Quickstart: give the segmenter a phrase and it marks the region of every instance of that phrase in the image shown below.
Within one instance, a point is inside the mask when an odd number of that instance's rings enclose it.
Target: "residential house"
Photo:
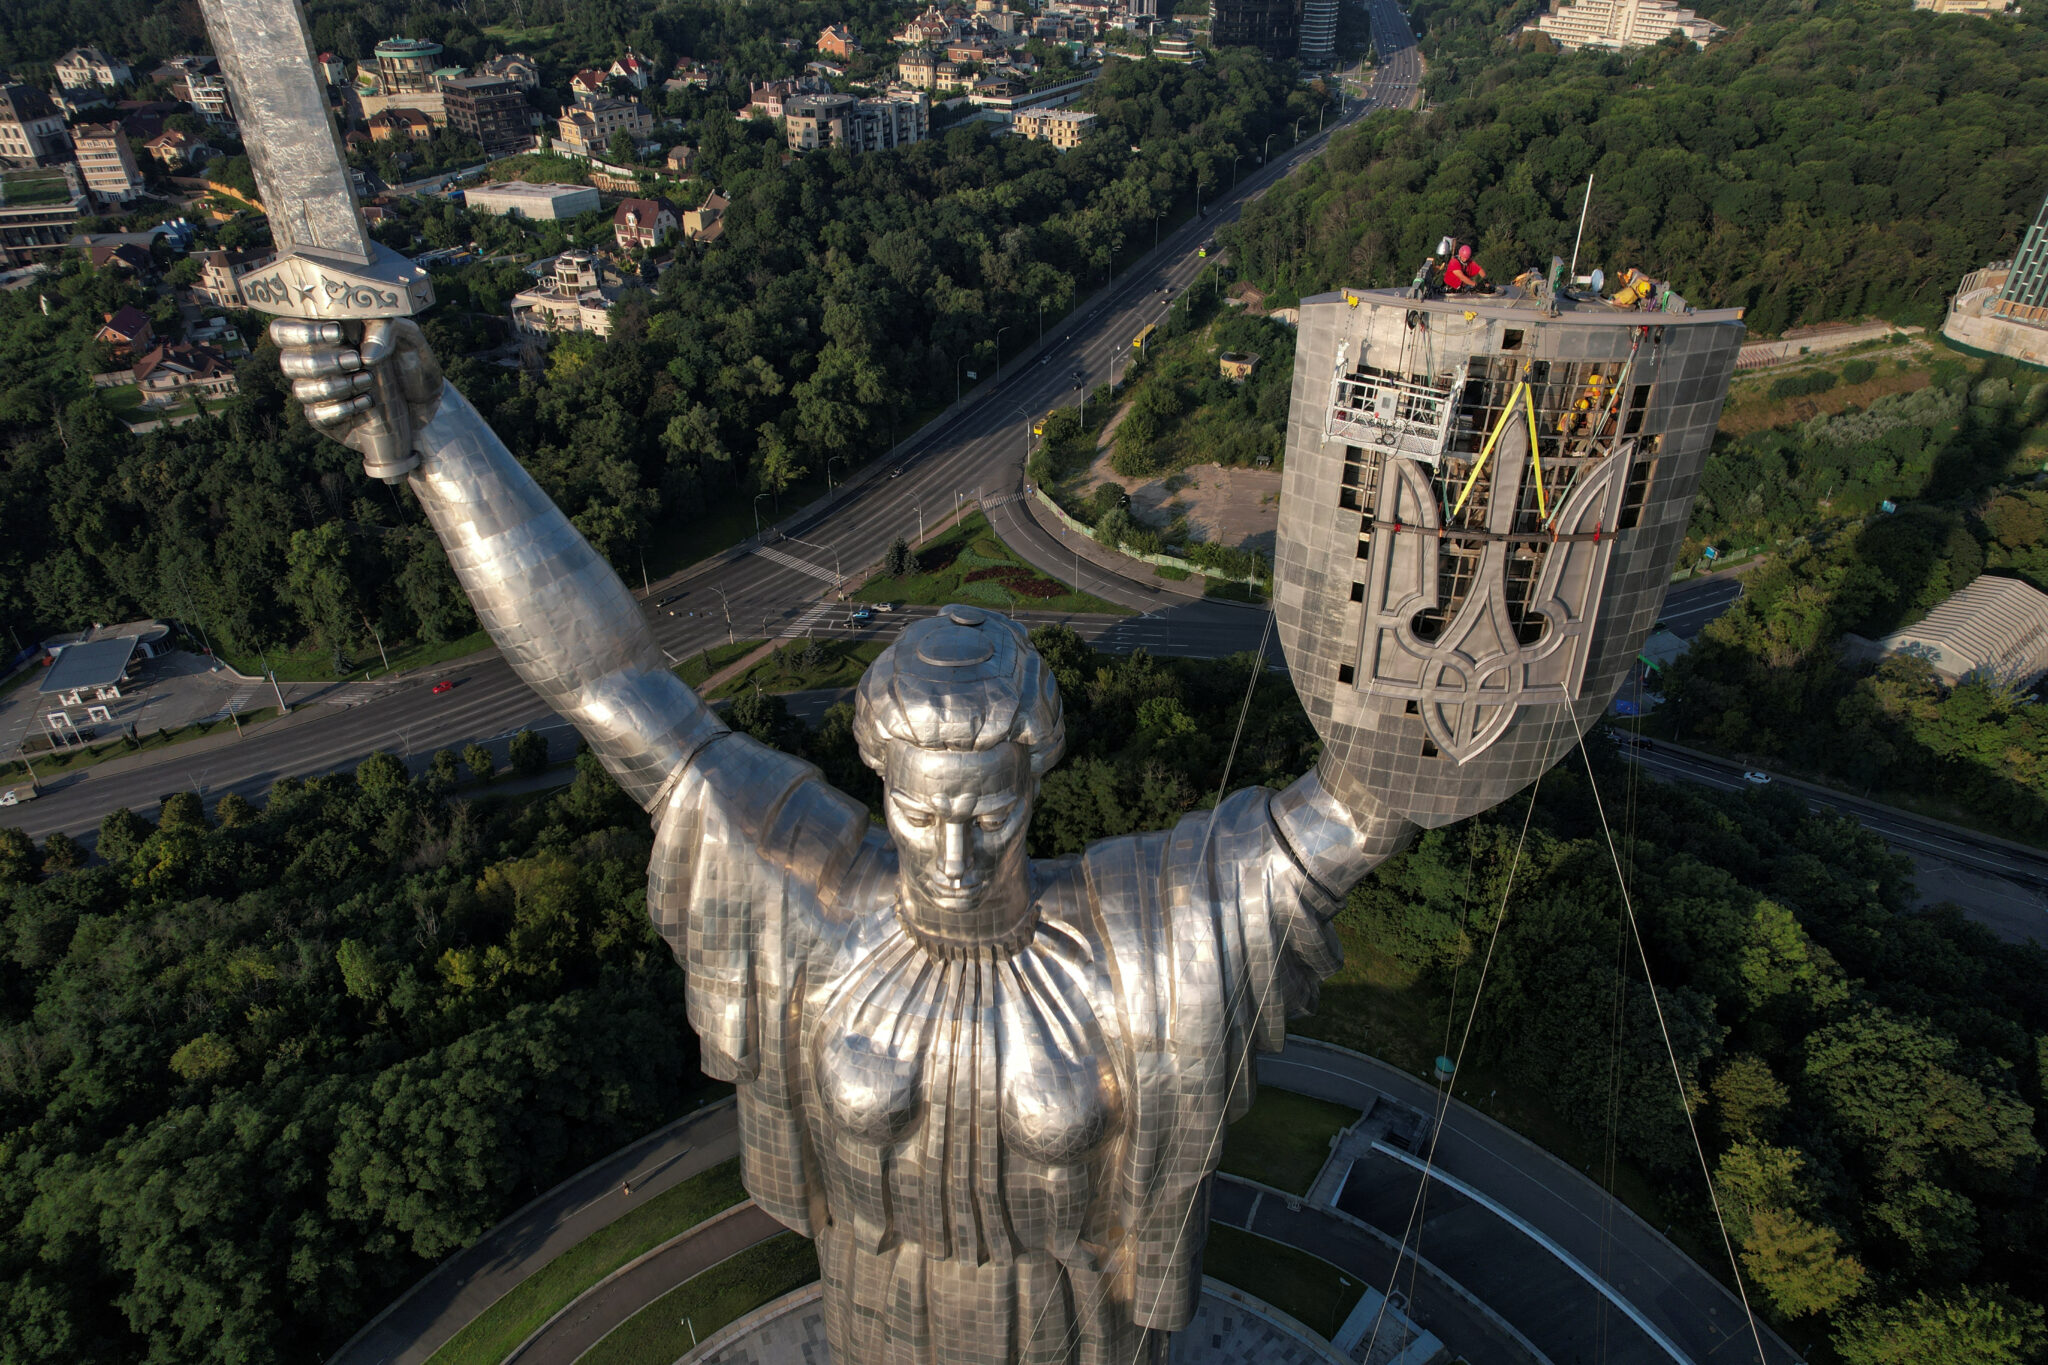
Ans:
[[[942,45],[951,41],[955,36],[956,22],[945,15],[936,5],[931,5],[895,36],[899,45],[916,48]]]
[[[781,119],[784,115],[784,101],[795,92],[795,82],[785,79],[750,86],[750,102],[740,110],[738,116],[743,120],[757,115],[771,119]]]
[[[124,306],[117,311],[105,314],[102,327],[95,332],[94,340],[110,347],[116,356],[128,356],[144,352],[154,344],[153,328],[148,316],[133,306]]]
[[[621,201],[615,210],[613,221],[615,243],[623,251],[656,249],[666,245],[675,237],[678,226],[677,216],[673,208],[662,199],[628,198]]]
[[[649,63],[629,49],[623,56],[615,60],[609,69],[609,74],[628,83],[637,91],[645,91],[650,83],[652,73]]]
[[[540,71],[536,62],[524,54],[515,52],[491,58],[477,66],[475,74],[480,77],[510,80],[524,91],[530,93],[538,90],[540,85]]]
[[[1075,146],[1084,138],[1097,117],[1094,113],[1070,109],[1035,109],[1017,112],[1012,123],[1012,130],[1026,139],[1047,141],[1062,150]]]
[[[434,133],[433,122],[423,111],[410,108],[387,108],[367,118],[366,123],[371,139],[378,142],[393,140],[430,140]]]
[[[52,165],[68,159],[72,151],[63,115],[43,92],[27,85],[12,84],[0,87],[0,164],[19,167]]]
[[[697,209],[687,210],[682,214],[680,226],[685,236],[693,241],[706,244],[716,241],[723,233],[723,216],[730,202],[714,190]]]
[[[828,55],[848,59],[860,52],[860,46],[848,28],[842,25],[832,24],[821,30],[816,43],[818,50]]]
[[[143,178],[135,160],[124,130],[119,123],[78,125],[73,131],[77,162],[88,189],[103,201],[113,204],[123,204],[143,194]]]
[[[499,157],[525,150],[533,145],[529,108],[524,89],[508,77],[468,77],[449,80],[443,84],[444,105],[449,127],[479,143],[487,157]]]
[[[970,67],[950,61],[942,61],[935,65],[933,87],[936,92],[941,94],[954,93],[970,89],[976,80]]]
[[[199,165],[219,154],[212,147],[195,135],[181,130],[172,129],[163,132],[145,142],[145,150],[154,158],[173,170],[188,165]]]
[[[161,343],[135,363],[132,372],[145,400],[159,402],[188,395],[215,397],[233,395],[238,387],[233,368],[222,353],[207,346],[183,343]]]
[[[203,119],[216,125],[233,123],[234,118],[225,83],[217,60],[210,56],[187,54],[173,57],[150,74],[152,78],[171,85],[178,97]]]
[[[130,274],[144,280],[153,279],[157,273],[155,260],[147,250],[130,242],[101,242],[87,245],[88,259],[94,268]]]
[[[596,100],[610,97],[610,76],[608,72],[592,68],[586,68],[575,73],[570,80],[570,89],[573,101],[580,106],[585,106]]]
[[[652,135],[654,122],[651,113],[636,101],[606,98],[593,101],[582,107],[565,111],[558,121],[557,140],[563,150],[586,156],[597,157],[605,155],[612,137],[619,131],[626,131],[637,144]]]
[[[666,168],[674,175],[688,175],[697,157],[696,149],[680,144],[669,149],[665,159]]]
[[[621,284],[607,280],[608,271],[601,258],[583,251],[571,251],[554,258],[540,284],[516,295],[510,308],[514,328],[524,335],[540,338],[563,332],[589,332],[601,337],[609,334],[609,310],[623,291]]]
[[[164,122],[170,115],[186,112],[186,105],[177,101],[120,101],[115,105],[117,116],[128,136],[146,141],[155,137],[164,131]]]
[[[715,63],[706,63],[686,56],[678,58],[672,75],[664,84],[664,89],[693,88],[703,89],[709,87],[720,76],[720,67]]]
[[[96,48],[82,47],[73,49],[55,62],[54,71],[59,86],[66,90],[108,90],[127,84],[131,78],[131,70],[126,63],[108,56]]]
[[[931,90],[935,88],[937,58],[932,51],[925,49],[914,49],[901,55],[897,63],[898,77],[904,84],[916,89]]]
[[[333,52],[322,52],[316,55],[315,64],[323,82],[338,89],[347,87],[349,82],[346,62]]]

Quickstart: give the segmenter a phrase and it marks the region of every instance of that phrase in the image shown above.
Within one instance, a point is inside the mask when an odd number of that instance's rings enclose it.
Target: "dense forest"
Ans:
[[[774,129],[712,107],[685,129],[702,158],[701,178],[732,200],[715,246],[684,245],[652,289],[633,289],[614,311],[611,338],[563,337],[541,375],[515,375],[464,355],[496,344],[503,305],[528,280],[516,262],[477,262],[436,273],[442,299],[427,328],[454,377],[592,542],[617,564],[686,562],[702,555],[707,527],[734,510],[743,522],[754,491],[780,494],[887,446],[953,397],[956,371],[992,368],[1107,277],[1113,255],[1227,171],[1232,154],[1320,99],[1253,55],[1235,52],[1200,70],[1153,61],[1112,64],[1092,92],[1105,133],[1066,153],[969,125],[893,154],[787,156]],[[0,518],[16,531],[0,543],[0,623],[22,635],[148,613],[197,623],[233,654],[282,643],[353,655],[393,641],[460,637],[470,623],[416,510],[364,481],[348,452],[318,439],[284,397],[267,341],[240,368],[241,396],[216,404],[223,418],[133,437],[106,412],[89,379],[112,361],[90,338],[104,313],[132,301],[174,326],[169,300],[94,275],[74,261],[35,290],[0,294]],[[511,228],[438,201],[405,201],[387,238],[513,246]],[[526,252],[610,235],[601,214],[571,229],[535,228]]]
[[[1961,274],[2014,251],[2048,184],[2048,39],[2038,16],[1969,20],[1911,9],[1892,0],[1833,0],[1826,4],[1727,16],[1734,30],[1701,52],[1679,43],[1631,53],[1551,53],[1508,41],[1500,21],[1533,11],[1471,3],[1418,6],[1418,26],[1433,64],[1428,112],[1376,118],[1337,138],[1326,155],[1266,196],[1224,235],[1248,279],[1293,294],[1406,281],[1444,233],[1472,242],[1496,281],[1570,253],[1590,173],[1595,180],[1579,267],[1642,268],[1701,305],[1748,307],[1751,330],[1773,335],[1788,325],[1872,312],[1901,321],[1935,321]]]
[[[105,820],[92,863],[73,841],[0,834],[0,1263],[0,1359],[279,1361],[337,1344],[411,1278],[562,1174],[689,1106],[700,1093],[674,964],[643,916],[646,823],[587,756],[559,795],[494,802],[445,754],[410,782],[395,759],[374,754],[353,776],[279,783],[261,810],[229,796],[209,818],[189,796],[170,799],[155,826],[122,811]],[[1798,1341],[1831,1339],[1845,1365],[1945,1359],[2019,1364],[2040,1340],[2044,1236],[2037,1189],[2048,961],[1941,912],[1912,912],[1905,865],[1872,837],[1773,791],[1734,796],[1643,786],[1595,739],[1592,767],[1613,817],[1649,961],[1754,1299]],[[1576,757],[1544,780],[1518,866],[1523,803],[1422,839],[1354,893],[1341,921],[1350,961],[1304,1028],[1392,1056],[1434,1056],[1447,1018],[1469,1006],[1477,955],[1500,923],[1470,1069],[1514,1076],[1544,1124],[1571,1125],[1648,1180],[1646,1215],[1680,1223],[1703,1249],[1719,1245],[1585,775]],[[1314,762],[1315,736],[1283,677],[1262,675],[1233,758],[1231,741],[1253,662],[1098,657],[1068,630],[1034,631],[1066,698],[1070,755],[1047,777],[1028,839],[1040,857],[1171,822],[1242,782],[1285,783]],[[807,732],[770,696],[745,695],[730,712],[734,725],[797,752],[871,805],[880,795],[840,706]],[[1405,1033],[1381,1027],[1391,994],[1424,1020]]]

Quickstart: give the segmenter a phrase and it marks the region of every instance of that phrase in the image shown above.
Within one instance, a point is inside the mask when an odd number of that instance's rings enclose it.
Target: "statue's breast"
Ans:
[[[997,1122],[1005,1152],[1045,1165],[1061,1165],[1086,1158],[1114,1129],[1119,1110],[1119,1083],[1095,1008],[1100,983],[1099,955],[1084,934],[1058,920],[1046,920],[1031,943],[1009,955],[937,958],[900,931],[871,944],[834,984],[810,1038],[816,1090],[834,1129],[879,1146],[904,1142],[930,1122]]]

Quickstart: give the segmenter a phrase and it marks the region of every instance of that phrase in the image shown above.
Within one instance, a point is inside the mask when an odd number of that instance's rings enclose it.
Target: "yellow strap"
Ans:
[[[1547,520],[1547,505],[1541,470],[1537,420],[1533,402],[1533,391],[1524,383],[1523,392],[1526,403],[1530,448],[1530,457],[1536,491],[1539,502],[1539,515]]]
[[[1526,388],[1524,381],[1519,381],[1511,393],[1498,421],[1483,446],[1450,514],[1455,517],[1462,509],[1470,495],[1485,464],[1515,410],[1515,400]]]

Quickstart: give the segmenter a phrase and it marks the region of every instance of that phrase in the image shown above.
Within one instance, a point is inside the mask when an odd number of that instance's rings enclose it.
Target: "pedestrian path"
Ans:
[[[801,558],[767,546],[758,546],[753,553],[772,562],[794,569],[829,583],[837,583],[840,577],[831,569],[819,566]]]

